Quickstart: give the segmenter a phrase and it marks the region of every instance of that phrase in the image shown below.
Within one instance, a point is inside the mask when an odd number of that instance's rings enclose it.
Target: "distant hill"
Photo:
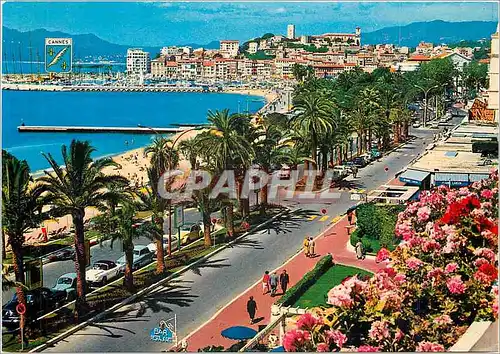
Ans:
[[[74,35],[62,32],[56,32],[39,29],[27,32],[23,32],[3,26],[3,59],[12,60],[12,54],[17,62],[19,59],[19,52],[21,48],[21,59],[24,61],[30,61],[30,42],[32,47],[31,54],[33,61],[37,59],[37,50],[42,62],[44,58],[45,37],[69,37],[73,38],[73,52],[75,60],[94,59],[101,57],[110,60],[123,61],[126,56],[127,48],[139,47],[149,52],[153,58],[160,51],[161,47],[153,47],[133,45],[114,44],[100,38],[93,34],[86,34]],[[203,47],[209,49],[219,48],[219,41],[212,41],[208,45],[190,44],[185,44],[194,48]]]
[[[402,26],[388,27],[375,31],[362,34],[362,44],[394,44],[404,46],[414,47],[418,45],[420,41],[431,42],[436,44],[441,43],[452,43],[459,42],[463,40],[478,40],[484,38],[489,39],[491,35],[496,31],[497,22],[476,21],[458,22],[449,22],[438,20],[427,22],[417,22]]]

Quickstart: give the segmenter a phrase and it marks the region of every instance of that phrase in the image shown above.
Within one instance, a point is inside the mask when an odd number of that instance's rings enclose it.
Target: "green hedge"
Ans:
[[[332,255],[328,254],[319,260],[313,269],[307,273],[276,302],[276,304],[281,304],[285,306],[288,306],[295,303],[305,292],[309,287],[313,284],[329,269],[333,266],[333,259]]]

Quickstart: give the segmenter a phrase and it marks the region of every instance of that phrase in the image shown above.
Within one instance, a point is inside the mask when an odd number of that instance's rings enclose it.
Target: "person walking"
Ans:
[[[249,315],[251,321],[250,322],[252,325],[254,322],[255,316],[257,308],[257,305],[252,295],[250,297],[247,303],[247,311]]]
[[[265,294],[269,292],[270,290],[270,284],[269,286],[270,278],[269,271],[265,271],[265,273],[262,280],[263,294]]]
[[[270,281],[269,281],[271,289],[271,296],[274,297],[278,286],[279,278],[276,272],[274,272],[270,277]]]
[[[289,283],[289,276],[285,269],[283,270],[279,278],[280,283],[283,294],[285,294],[286,291]]]
[[[359,239],[355,246],[357,259],[365,259],[364,248],[362,243]]]
[[[310,237],[309,242],[309,257],[311,257],[315,256],[315,240],[314,242],[313,237]]]
[[[353,178],[356,178],[357,176],[358,170],[359,169],[355,166],[352,167]]]
[[[306,257],[309,257],[309,238],[307,237],[306,236],[303,242],[303,245],[304,253]]]

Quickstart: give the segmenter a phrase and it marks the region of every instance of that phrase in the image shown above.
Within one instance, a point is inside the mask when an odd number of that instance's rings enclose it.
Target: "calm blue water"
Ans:
[[[256,113],[265,103],[264,98],[234,94],[209,93],[148,93],[134,92],[130,93],[120,92],[51,92],[2,90],[2,147],[21,159],[27,159],[32,171],[50,168],[40,152],[51,153],[61,164],[61,145],[70,143],[72,139],[89,140],[96,149],[95,157],[115,154],[148,145],[155,135],[106,133],[18,133],[17,128],[23,121],[25,125],[95,126],[114,126],[135,127],[139,124],[152,127],[168,127],[172,124],[193,124],[206,122],[207,111],[228,108],[232,112],[237,112],[239,107],[246,111],[247,99],[249,100],[249,110]]]
[[[17,61],[2,61],[2,70],[3,74],[45,74],[45,66],[44,62],[33,62],[25,61],[21,62]],[[124,63],[101,64],[101,66],[97,66],[93,64],[84,63],[80,64],[73,63],[73,73],[103,73],[114,72],[112,73],[122,72],[122,73],[126,71],[126,64]]]

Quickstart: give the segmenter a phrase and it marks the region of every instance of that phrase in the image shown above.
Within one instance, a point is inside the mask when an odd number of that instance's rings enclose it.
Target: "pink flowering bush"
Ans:
[[[376,258],[376,262],[386,262],[388,266],[365,281],[353,276],[329,291],[327,303],[332,307],[319,308],[316,313],[297,322],[299,329],[288,332],[286,338],[292,337],[285,346],[286,351],[352,351],[366,352],[387,351],[444,351],[453,345],[474,320],[495,320],[498,316],[498,217],[498,170],[491,173],[490,178],[457,190],[442,186],[422,193],[419,201],[409,203],[405,211],[399,214],[394,234],[403,240],[393,252],[381,248]],[[296,333],[304,330],[304,323],[313,323],[313,327],[308,327],[309,339]]]

